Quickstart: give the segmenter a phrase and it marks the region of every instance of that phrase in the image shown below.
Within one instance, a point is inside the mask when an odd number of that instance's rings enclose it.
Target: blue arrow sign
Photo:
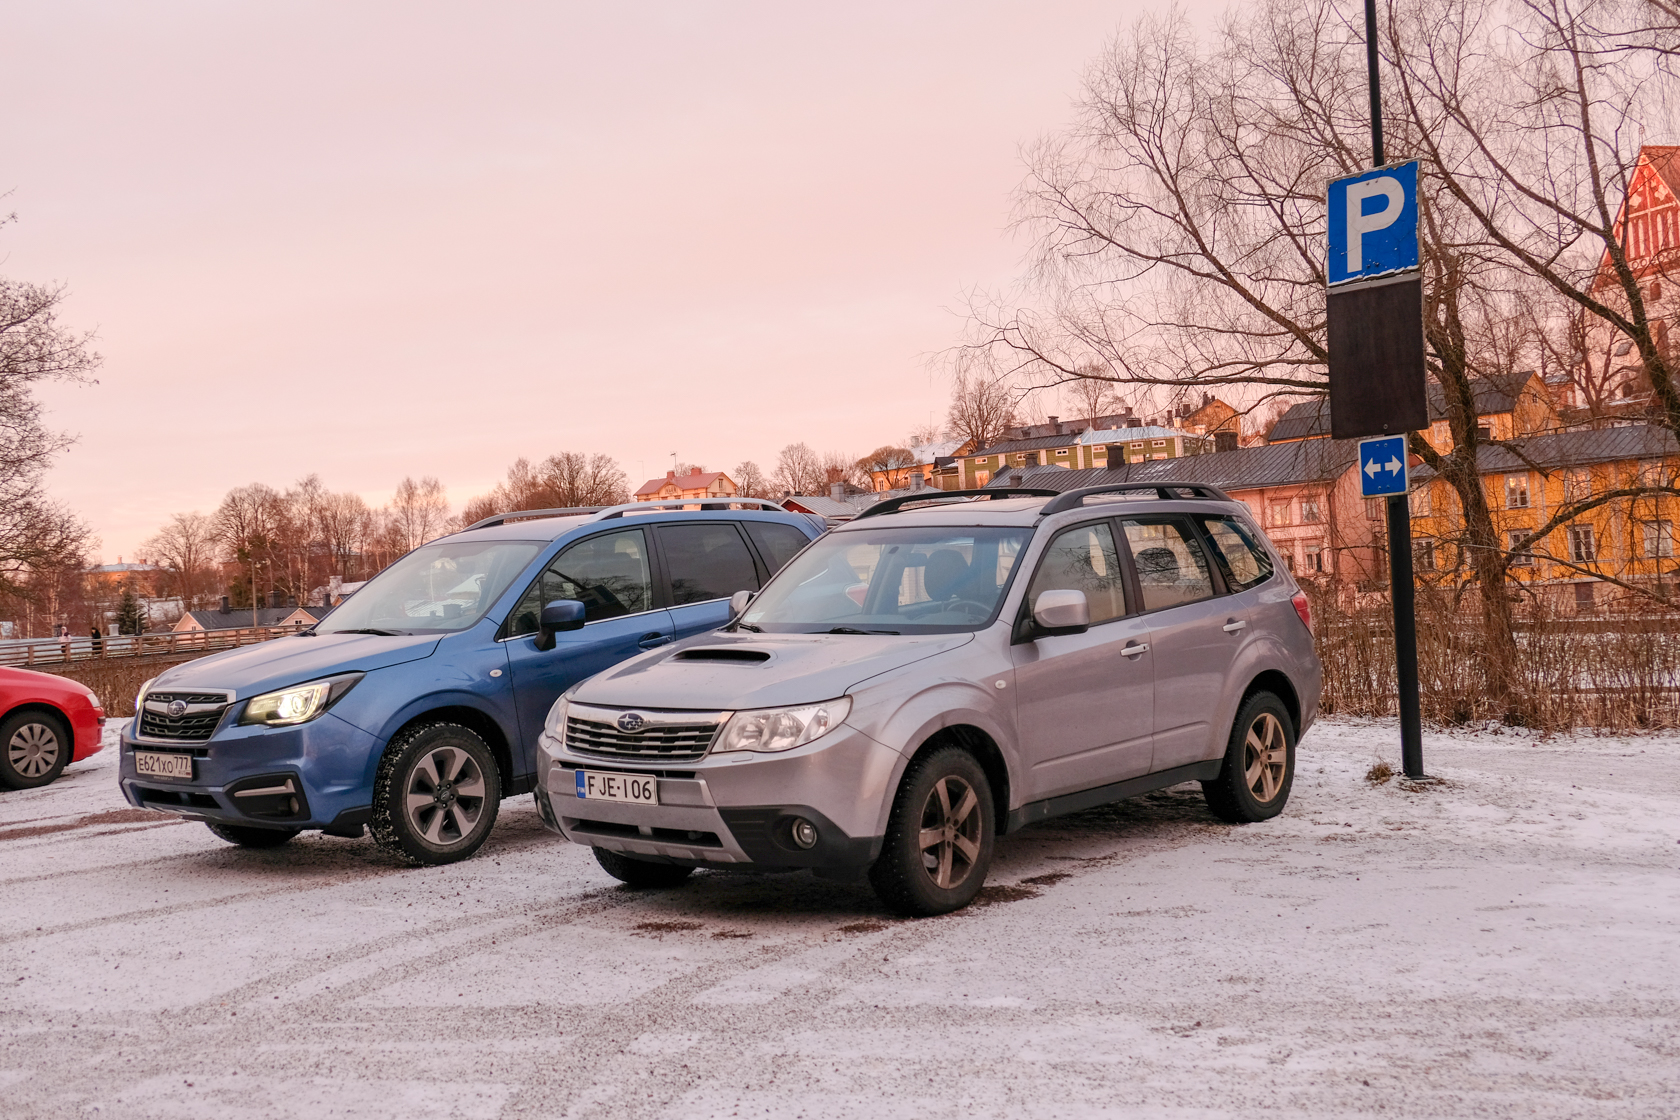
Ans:
[[[1361,488],[1364,498],[1405,494],[1408,489],[1406,438],[1403,434],[1360,441],[1358,449]]]
[[[1327,286],[1336,285],[1419,269],[1418,222],[1418,162],[1412,161],[1376,169],[1331,182],[1328,189],[1328,232]]]

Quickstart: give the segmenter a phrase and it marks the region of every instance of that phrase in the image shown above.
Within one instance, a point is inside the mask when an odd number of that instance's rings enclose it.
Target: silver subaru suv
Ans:
[[[1244,506],[1212,487],[1168,482],[1072,490],[1002,489],[917,495],[883,502],[810,544],[756,595],[737,594],[728,626],[626,661],[575,686],[554,705],[539,742],[537,806],[548,827],[592,849],[604,870],[632,886],[675,886],[696,867],[760,870],[810,869],[829,878],[867,877],[890,908],[916,916],[962,908],[981,889],[999,832],[1195,779],[1215,815],[1232,823],[1263,821],[1281,812],[1290,792],[1297,739],[1315,717],[1322,683],[1305,598]]]

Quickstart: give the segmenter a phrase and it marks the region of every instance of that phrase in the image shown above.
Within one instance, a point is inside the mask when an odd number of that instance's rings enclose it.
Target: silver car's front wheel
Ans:
[[[395,736],[386,749],[375,783],[372,828],[374,839],[382,847],[418,864],[442,864],[472,856],[488,836],[497,815],[501,793],[499,771],[493,753],[478,734],[459,724],[433,723],[409,728]]]
[[[879,858],[870,870],[871,883],[884,902],[901,913],[917,916],[945,913],[967,905],[981,889],[991,860],[995,827],[993,795],[985,770],[970,752],[954,746],[935,749],[916,758],[906,770],[899,787]]]
[[[0,724],[0,786],[13,789],[32,788],[45,785],[57,778],[68,762],[71,751],[69,735],[58,719],[41,711],[28,711],[15,714]]]

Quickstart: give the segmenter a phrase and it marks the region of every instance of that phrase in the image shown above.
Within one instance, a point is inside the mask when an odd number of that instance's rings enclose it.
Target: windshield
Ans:
[[[417,549],[396,561],[332,611],[316,628],[316,633],[383,631],[398,633],[463,630],[475,623],[544,546],[540,542],[512,541],[475,542],[444,542]]]
[[[744,614],[740,628],[768,632],[837,633],[935,633],[973,631],[991,620],[1031,530],[1025,528],[888,527],[832,533],[816,541],[773,578]]]

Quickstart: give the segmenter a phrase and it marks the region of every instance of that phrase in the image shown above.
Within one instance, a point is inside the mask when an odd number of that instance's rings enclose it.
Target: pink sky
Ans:
[[[1067,122],[1082,70],[1133,9],[1089,0],[891,4],[681,3],[622,5],[357,3],[242,5],[206,3],[27,4],[10,10],[0,51],[0,89],[9,108],[0,208],[20,218],[0,231],[0,270],[15,279],[69,282],[64,322],[97,331],[105,363],[97,387],[46,389],[52,424],[81,438],[50,475],[50,490],[93,523],[104,560],[127,556],[173,511],[212,511],[227,488],[259,480],[281,488],[310,472],[381,505],[403,475],[440,477],[456,506],[494,485],[514,458],[571,450],[612,454],[635,485],[680,458],[721,470],[750,458],[769,470],[787,442],[860,454],[944,413],[945,388],[929,361],[958,337],[963,292],[1009,284],[1027,247],[1005,229],[1022,144]]]

